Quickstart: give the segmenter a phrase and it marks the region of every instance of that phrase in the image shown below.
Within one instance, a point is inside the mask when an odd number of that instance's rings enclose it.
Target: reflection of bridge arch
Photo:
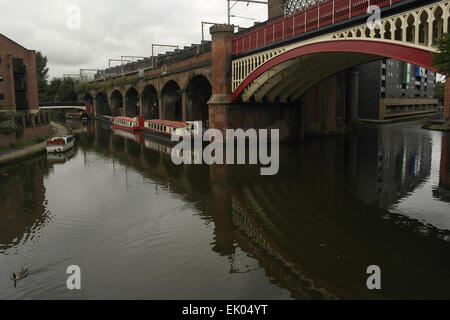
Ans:
[[[197,75],[190,79],[186,89],[187,96],[186,103],[186,120],[202,120],[205,125],[209,118],[208,109],[208,105],[207,103],[211,97],[212,91],[211,85],[207,78],[202,75]]]
[[[112,92],[109,101],[110,99],[110,103],[111,115],[114,116],[119,116],[123,108],[123,97],[122,93],[118,90],[117,89]]]
[[[267,50],[237,58],[232,63],[232,100],[236,100],[240,95],[245,102],[254,100],[261,102],[267,100],[293,101],[316,83],[341,70],[373,60],[385,58],[392,58],[424,67],[433,70],[431,52],[437,51],[433,44],[436,38],[449,31],[450,8],[449,1],[437,1],[437,2],[382,18],[380,22],[380,29],[369,29],[366,23],[326,34],[307,39],[301,38],[288,44],[281,44],[277,47]],[[300,83],[288,93],[278,86],[287,77],[291,78],[293,82],[300,79]],[[315,72],[306,72],[303,63],[312,55],[320,61],[310,68]],[[242,36],[242,44],[251,41],[252,34]],[[238,42],[234,49],[247,47],[238,46]],[[308,80],[313,75],[317,78]],[[299,76],[294,80],[294,74]]]
[[[178,84],[173,80],[169,80],[165,85],[162,90],[161,97],[162,95],[162,111],[163,119],[167,120],[171,120],[182,121],[182,101],[181,90]]]
[[[134,117],[140,114],[139,107],[139,97],[138,92],[134,87],[130,87],[127,91],[125,95],[125,115],[128,117]]]
[[[142,112],[146,119],[158,119],[159,117],[158,94],[157,89],[152,85],[150,84],[146,86],[142,92]]]

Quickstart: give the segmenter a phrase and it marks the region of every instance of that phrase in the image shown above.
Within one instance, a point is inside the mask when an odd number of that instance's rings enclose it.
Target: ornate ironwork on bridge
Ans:
[[[241,96],[244,102],[253,99],[257,101],[270,100],[291,101],[296,99],[314,84],[334,73],[352,66],[386,57],[400,60],[432,69],[430,52],[435,52],[435,39],[445,33],[449,32],[450,0],[436,1],[422,6],[420,0],[416,6],[404,5],[403,0],[349,0],[326,0],[318,4],[240,35],[233,41],[233,53],[240,56],[232,61],[232,101]],[[366,11],[371,3],[386,7],[391,5],[401,9],[394,12],[383,11],[381,17],[376,23],[376,28],[365,21]],[[365,22],[356,25],[344,23],[340,29],[325,34],[321,33],[314,37],[314,31],[338,21],[359,16]],[[298,36],[299,40],[277,46],[276,43],[308,32],[308,37]],[[273,48],[253,53],[270,44]]]
[[[285,6],[285,15],[290,15],[295,13],[301,10],[306,8],[323,1],[324,0],[287,0]]]

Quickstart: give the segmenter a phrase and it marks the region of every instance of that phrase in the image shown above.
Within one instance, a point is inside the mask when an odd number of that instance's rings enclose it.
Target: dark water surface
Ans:
[[[261,177],[258,166],[176,166],[172,164],[168,148],[162,143],[110,130],[100,122],[92,122],[77,138],[75,151],[61,159],[42,156],[0,169],[0,299],[136,298],[141,299],[229,299],[428,298],[450,299],[450,134],[421,130],[419,122],[362,128],[355,136],[308,140],[298,144],[282,144],[280,151],[280,172],[274,177]],[[366,268],[371,265],[380,265],[382,273],[382,291],[368,291]],[[71,265],[79,265],[82,272],[82,291],[68,291],[66,268]],[[15,287],[9,276],[25,265],[31,273]]]

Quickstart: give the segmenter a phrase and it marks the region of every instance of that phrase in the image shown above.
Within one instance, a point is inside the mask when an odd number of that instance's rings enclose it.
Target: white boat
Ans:
[[[64,152],[72,148],[74,145],[75,138],[71,135],[67,136],[55,137],[47,141],[46,150],[47,148],[47,153],[57,153]]]

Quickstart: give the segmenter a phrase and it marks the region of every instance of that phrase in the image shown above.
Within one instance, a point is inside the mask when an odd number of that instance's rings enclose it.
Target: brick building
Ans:
[[[8,110],[27,111],[34,113],[39,111],[38,107],[38,93],[36,69],[36,55],[34,50],[28,50],[0,33],[0,111]]]

